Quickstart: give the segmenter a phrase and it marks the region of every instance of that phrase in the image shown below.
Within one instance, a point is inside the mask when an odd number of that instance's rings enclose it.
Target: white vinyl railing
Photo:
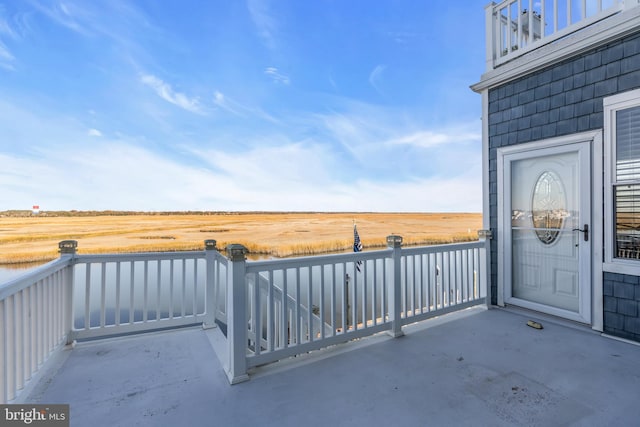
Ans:
[[[387,250],[267,261],[245,262],[246,250],[241,246],[228,248],[229,266],[229,283],[227,287],[228,324],[229,362],[227,374],[232,384],[246,380],[250,368],[387,330],[393,336],[402,336],[402,326],[486,302],[487,268],[487,240],[483,239],[475,242],[401,249],[401,236],[389,236]]]
[[[491,70],[499,65],[541,46],[565,36],[623,10],[637,5],[637,0],[505,0],[498,3],[490,3],[486,8],[486,17],[487,71]]]
[[[214,315],[217,304],[216,294],[227,260],[213,249],[204,253],[200,251],[188,252],[103,255],[90,255],[78,256],[74,259],[73,298],[73,322],[72,335],[73,339],[97,338],[103,336],[169,328],[201,323],[212,327],[215,321]]]
[[[217,313],[219,319],[225,322],[224,287],[219,283],[226,283],[226,258],[215,249],[215,241],[205,241],[205,251],[162,253],[93,255],[79,255],[75,253],[76,241],[64,241],[60,243],[61,255],[59,259],[0,286],[0,404],[13,400],[54,351],[73,341],[198,324],[208,327],[214,327]],[[222,289],[222,301],[219,296]]]
[[[70,256],[64,256],[59,259],[40,267],[27,276],[13,280],[0,288],[0,404],[13,400],[17,394],[45,362],[57,347],[66,342],[71,323],[70,309],[71,303],[71,291],[70,280],[71,274]]]
[[[484,237],[476,242],[403,249],[401,236],[389,236],[386,250],[322,256],[247,262],[243,245],[228,245],[226,257],[217,252],[214,239],[205,241],[205,251],[165,253],[82,255],[76,253],[77,241],[60,242],[61,258],[0,286],[0,404],[12,401],[53,352],[74,341],[200,324],[207,328],[222,324],[229,352],[227,375],[232,384],[248,379],[249,368],[383,331],[400,337],[403,325],[485,302],[488,268],[486,255],[488,242]]]

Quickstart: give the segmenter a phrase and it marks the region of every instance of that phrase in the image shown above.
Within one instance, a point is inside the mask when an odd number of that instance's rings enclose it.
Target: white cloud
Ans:
[[[0,145],[0,186],[3,190],[0,210],[32,205],[35,201],[48,209],[211,210],[394,211],[479,211],[481,207],[481,159],[479,146],[469,143],[456,145],[452,155],[444,155],[446,141],[457,142],[455,134],[420,128],[414,123],[409,126],[390,111],[361,105],[357,112],[319,116],[299,115],[281,118],[288,131],[279,127],[248,129],[240,144],[229,143],[237,134],[221,138],[219,128],[208,134],[200,134],[192,146],[177,145],[172,137],[167,141],[157,140],[147,149],[145,140],[129,136],[92,138],[100,131],[76,119],[16,106],[0,100],[0,127],[6,137]],[[289,131],[298,128],[320,130],[317,134],[294,140]],[[214,93],[212,102],[229,103],[230,99],[220,91]],[[55,192],[50,191],[50,182],[74,183],[57,187]],[[341,150],[339,143],[353,151]],[[461,125],[449,129],[469,129]]]
[[[0,67],[9,70],[15,70],[13,63],[15,62],[15,58],[5,43],[0,39]],[[17,39],[17,35],[10,26],[8,22],[0,15],[0,35],[8,36],[13,39]],[[0,7],[0,14],[4,11]]]
[[[198,98],[191,98],[184,94],[183,93],[174,91],[170,85],[154,75],[145,74],[140,77],[142,83],[152,88],[156,93],[159,96],[166,101],[188,111],[199,114],[205,114],[199,102]]]
[[[386,144],[397,145],[408,145],[420,148],[429,148],[444,144],[462,143],[472,141],[481,141],[481,134],[479,133],[455,130],[450,132],[442,131],[437,132],[429,130],[424,130],[404,135],[394,139],[389,140]]]
[[[267,67],[264,72],[264,73],[270,77],[271,77],[274,82],[286,85],[290,85],[290,79],[289,77],[285,75],[280,73],[277,68],[273,67]]]
[[[244,117],[244,115],[237,107],[234,102],[229,100],[224,94],[218,91],[215,91],[214,96],[214,104],[223,109],[235,115],[242,116]],[[241,109],[245,109],[243,108],[240,106]]]
[[[50,8],[41,2],[33,2],[32,5],[50,19],[59,25],[83,35],[90,35],[92,32],[87,25],[83,25],[82,21],[86,20],[89,16],[88,11],[81,8],[80,4],[72,3],[55,3]]]
[[[258,35],[269,49],[276,49],[276,43],[275,34],[277,30],[277,23],[270,9],[269,0],[248,0],[247,5],[250,16],[256,27]]]
[[[0,61],[5,62],[9,62],[14,60],[15,58],[11,53],[5,44],[1,41],[0,42]]]
[[[381,94],[383,93],[380,87],[380,85],[384,71],[386,70],[386,65],[377,65],[371,72],[369,76],[369,82],[376,91]]]
[[[88,130],[87,135],[95,137],[100,137],[104,135],[98,130],[93,128],[92,128]]]

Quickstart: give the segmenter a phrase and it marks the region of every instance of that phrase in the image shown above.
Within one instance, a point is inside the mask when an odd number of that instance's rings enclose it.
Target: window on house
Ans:
[[[627,266],[627,268],[640,268],[640,90],[635,90],[604,99],[605,128],[605,262],[613,266]]]
[[[617,110],[615,116],[615,130],[616,137],[615,144],[615,179],[613,192],[615,215],[614,227],[615,231],[615,249],[614,254],[615,258],[636,259],[640,260],[640,106]]]

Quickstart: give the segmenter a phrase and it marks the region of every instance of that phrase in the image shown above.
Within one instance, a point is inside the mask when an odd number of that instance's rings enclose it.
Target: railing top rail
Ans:
[[[350,262],[373,259],[385,258],[390,255],[392,249],[386,249],[382,250],[370,251],[363,252],[325,255],[317,256],[310,256],[269,260],[249,261],[247,264],[247,271],[257,271],[274,267],[279,268],[294,268],[302,266],[315,266],[345,262]]]
[[[64,268],[71,264],[72,257],[62,257],[34,269],[3,284],[0,284],[0,301],[22,290]]]
[[[75,255],[74,260],[75,263],[88,263],[111,262],[143,261],[156,260],[189,259],[199,259],[205,257],[205,251],[179,251],[177,252],[156,252],[134,253],[99,254],[79,254]],[[226,259],[216,251],[215,253],[226,260]]]
[[[445,252],[478,248],[484,247],[485,243],[479,239],[478,241],[444,244],[424,246],[403,248],[401,253],[404,255],[428,254],[430,253]]]

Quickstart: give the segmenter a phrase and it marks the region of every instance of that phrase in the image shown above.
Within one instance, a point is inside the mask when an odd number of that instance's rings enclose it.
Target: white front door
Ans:
[[[502,204],[500,222],[502,233],[500,239],[503,256],[503,302],[586,323],[591,323],[591,219],[590,142],[563,144],[555,139],[553,144],[529,145],[500,151],[502,178],[501,186]]]

